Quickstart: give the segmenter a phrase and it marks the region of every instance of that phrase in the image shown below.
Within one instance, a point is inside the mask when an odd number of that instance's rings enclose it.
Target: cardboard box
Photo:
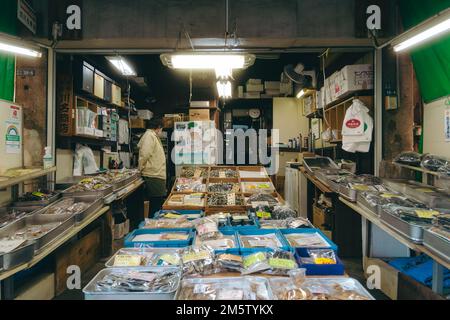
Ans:
[[[132,129],[133,128],[145,129],[145,121],[144,119],[136,118],[134,119],[130,119],[130,123]]]
[[[338,98],[352,92],[357,91],[366,90],[370,90],[374,88],[374,78],[373,65],[367,64],[362,64],[358,65],[349,65],[343,68],[337,75],[335,79],[335,88],[336,98]]]
[[[261,98],[261,94],[258,92],[246,92],[244,95],[245,98],[248,99],[259,99]]]
[[[329,82],[329,86],[331,98],[331,101],[329,102],[333,102],[337,100],[340,92],[339,77],[340,79],[340,71],[337,71],[330,76]]]
[[[264,91],[264,85],[260,84],[247,84],[246,87],[246,91],[249,92],[259,92],[259,93]]]
[[[269,90],[275,90],[280,91],[280,87],[281,83],[278,81],[265,81],[264,86],[266,91]]]
[[[137,110],[137,113],[139,118],[147,120],[151,120],[153,117],[153,112],[152,112],[149,110]]]
[[[189,117],[190,121],[209,121],[210,119],[210,109],[190,109],[189,112]]]

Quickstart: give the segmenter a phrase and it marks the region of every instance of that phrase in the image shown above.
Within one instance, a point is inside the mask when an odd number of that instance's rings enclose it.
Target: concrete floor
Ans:
[[[346,273],[351,277],[359,281],[367,289],[363,271],[362,263],[362,259],[342,259],[345,266]],[[100,261],[82,275],[82,288],[87,285],[92,278],[101,270],[104,268],[107,259],[103,259],[105,260]],[[55,300],[83,300],[84,296],[81,290],[66,290],[64,293],[55,298]],[[377,290],[369,290],[376,300],[388,300],[390,299],[381,292],[382,291]]]

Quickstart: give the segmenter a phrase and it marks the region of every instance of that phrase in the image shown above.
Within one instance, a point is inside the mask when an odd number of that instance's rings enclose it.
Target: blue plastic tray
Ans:
[[[124,246],[129,248],[138,247],[185,247],[190,246],[192,242],[194,237],[194,233],[192,229],[137,229],[132,232],[125,238],[124,242]],[[182,240],[166,241],[168,240],[160,241],[148,241],[136,242],[132,240],[138,235],[147,234],[154,234],[165,233],[167,232],[183,232],[188,234],[189,236],[187,240]]]
[[[244,230],[239,230],[238,229],[237,234],[239,241],[240,250],[241,254],[252,253],[262,251],[273,251],[273,248],[247,248],[243,247],[242,243],[241,242],[240,236],[259,235],[272,234],[276,234],[282,245],[279,249],[287,251],[292,251],[292,249],[286,241],[286,240],[282,235],[279,230],[273,229],[246,229]]]
[[[235,242],[236,246],[235,248],[231,248],[223,250],[214,250],[215,253],[218,254],[226,253],[238,255],[240,254],[240,248],[238,238],[235,230],[228,228],[220,228],[219,231],[225,235],[233,235],[234,237]],[[196,236],[194,235],[193,245],[197,244],[196,243]]]
[[[284,240],[288,245],[290,245],[288,240],[284,237],[284,235],[288,234],[303,233],[318,233],[329,245],[329,247],[325,247],[321,248],[317,247],[311,248],[306,247],[294,248],[295,250],[299,252],[301,256],[307,256],[307,250],[310,249],[330,249],[334,250],[337,254],[338,250],[338,246],[335,244],[322,233],[319,229],[305,228],[303,229],[281,229],[280,231],[283,236]]]
[[[154,219],[160,219],[162,214],[167,213],[173,212],[182,215],[196,214],[200,214],[200,217],[204,217],[205,214],[204,211],[200,210],[160,210],[155,213]],[[195,218],[188,218],[188,220],[195,220]]]
[[[314,264],[302,263],[301,258],[304,257],[309,257],[303,253],[298,247],[295,251],[295,257],[300,269],[305,267],[307,276],[323,276],[340,275],[344,275],[345,269],[344,265],[340,259],[336,255],[336,264],[328,264],[330,265],[322,264],[324,265]]]

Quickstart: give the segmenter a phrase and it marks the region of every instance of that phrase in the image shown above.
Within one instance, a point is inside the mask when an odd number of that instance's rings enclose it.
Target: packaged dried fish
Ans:
[[[251,277],[222,277],[220,278],[192,279],[184,279],[181,283],[179,292],[177,296],[177,300],[272,300],[273,298],[268,286],[268,282],[265,278]]]
[[[193,228],[193,223],[190,221],[188,221],[187,217],[180,217],[182,218],[174,219],[145,219],[145,223],[143,227],[145,229],[166,229],[189,228]]]
[[[61,225],[61,222],[54,222],[56,223],[51,223],[40,225],[32,225],[26,226],[26,227],[16,231],[12,234],[0,240],[35,240],[52,230],[58,226]]]
[[[204,241],[200,240],[198,236],[197,237],[195,242],[195,246],[204,246],[212,250],[224,250],[238,247],[235,241],[234,235],[222,235],[222,237],[217,239],[204,240]]]
[[[330,246],[324,238],[317,232],[311,233],[296,233],[286,234],[285,237],[288,241],[291,247],[298,248],[329,248]]]
[[[242,256],[238,255],[223,253],[225,254],[220,254],[216,256],[215,265],[215,273],[232,272],[241,272],[243,268],[243,260]]]
[[[265,181],[267,182],[242,182],[242,188],[244,193],[261,193],[259,192],[267,193],[271,193],[275,191],[274,187],[270,181]]]
[[[426,208],[425,204],[418,202],[413,199],[410,199],[400,194],[395,193],[391,192],[375,192],[363,192],[361,195],[367,203],[373,207],[386,205],[389,204],[394,204],[400,206],[407,207]]]
[[[208,174],[207,169],[206,167],[184,167],[182,170],[181,177],[184,178],[206,178]]]
[[[450,160],[446,158],[430,154],[428,154],[423,156],[421,164],[422,167],[428,170],[437,172],[438,171],[442,168],[450,165]]]
[[[290,206],[275,206],[272,212],[272,219],[279,220],[280,220],[298,217],[297,216],[297,212],[289,207]]]
[[[219,231],[218,226],[218,221],[210,217],[204,217],[206,218],[201,218],[193,221],[194,225],[196,229],[198,239],[203,242],[203,241],[220,239],[223,238],[223,234]]]
[[[215,258],[214,251],[204,246],[198,247],[188,247],[182,255],[182,260],[183,276],[202,276],[209,275],[214,273],[214,264]]]
[[[297,300],[307,300],[311,297],[311,293],[306,289],[306,290],[300,287],[295,285],[291,278],[270,278],[269,281],[271,289],[273,293],[277,300],[284,300],[288,301]]]
[[[97,292],[139,292],[164,293],[176,290],[179,280],[179,273],[176,271],[165,271],[157,272],[149,271],[117,270],[112,269],[112,272],[104,276],[101,280],[97,282],[95,287]]]
[[[293,282],[296,287],[301,287],[304,283],[306,279],[306,269],[302,268],[297,268],[299,269],[295,269],[288,271],[288,274],[290,278]]]
[[[216,220],[218,225],[218,228],[222,228],[228,226],[228,218],[230,217],[230,213],[219,212],[219,213],[212,214],[208,215],[208,219],[209,218]]]
[[[202,178],[198,179],[190,178],[178,178],[175,184],[175,190],[178,192],[205,192],[206,190],[206,186]]]
[[[280,250],[275,250],[268,253],[268,262],[270,266],[270,270],[265,271],[265,273],[273,275],[287,275],[290,270],[298,269],[298,265],[292,253],[288,251]]]
[[[108,267],[131,267],[146,266],[150,267],[163,266],[177,266],[181,264],[181,255],[182,249],[174,249],[170,248],[166,249],[156,248],[122,248],[107,264]]]
[[[336,264],[337,262],[336,256],[334,251],[333,250],[325,249],[316,249],[312,250],[307,250],[309,257],[302,257],[301,259],[302,263],[307,264],[316,264],[320,265],[329,264]]]
[[[230,169],[211,169],[210,173],[210,177],[217,178],[238,178],[238,173],[236,170]]]
[[[240,191],[240,188],[238,184],[236,183],[210,183],[207,188],[208,192],[215,193],[236,193]]]
[[[250,254],[243,257],[243,269],[241,273],[244,275],[247,275],[264,271],[269,270],[271,267],[269,263],[268,254],[265,252],[255,252],[257,253]]]
[[[267,202],[267,205],[272,206],[278,205],[279,203],[278,199],[272,195],[270,194],[262,193],[258,193],[250,196],[247,201],[248,204],[252,204],[256,202],[264,203]]]
[[[242,247],[247,248],[273,248],[271,249],[281,248],[282,244],[280,240],[275,233],[267,233],[269,234],[253,235],[239,235],[239,239]]]
[[[383,206],[383,210],[391,214],[395,215],[399,217],[403,220],[415,224],[420,225],[427,226],[431,225],[433,219],[441,214],[439,211],[428,209],[416,208],[404,207],[393,204],[388,204]]]

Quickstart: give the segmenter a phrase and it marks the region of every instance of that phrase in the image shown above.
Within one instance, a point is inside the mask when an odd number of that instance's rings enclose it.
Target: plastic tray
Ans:
[[[109,268],[101,270],[89,283],[83,290],[85,300],[173,300],[176,290],[178,289],[181,277],[181,272],[179,268],[156,267],[154,268]],[[97,282],[107,275],[119,271],[128,271],[126,270],[141,271],[151,271],[155,272],[174,271],[179,273],[178,278],[178,282],[175,290],[162,293],[150,292],[102,292],[96,291],[95,288]]]
[[[238,255],[240,254],[240,247],[239,242],[236,231],[232,229],[226,228],[222,228],[218,230],[223,234],[228,236],[232,235],[234,236],[234,240],[236,247],[234,248],[223,249],[218,250],[214,250],[215,253],[218,254],[226,253]],[[196,246],[197,240],[197,236],[194,236],[193,246]]]
[[[281,243],[281,247],[277,248],[286,251],[292,251],[292,249],[286,241],[286,240],[282,235],[279,230],[273,229],[254,229],[252,230],[241,230],[237,231],[238,241],[239,239],[240,252],[243,254],[258,252],[263,251],[267,252],[268,251],[273,251],[273,248],[268,247],[264,248],[263,247],[255,248],[247,248],[242,245],[240,237],[243,236],[253,236],[271,234],[275,234]]]
[[[331,158],[327,157],[316,157],[312,158],[304,158],[303,160],[303,164],[305,168],[309,173],[313,174],[315,170],[324,169],[339,169],[339,168],[336,164]]]
[[[162,254],[167,253],[181,253],[183,249],[177,248],[123,248],[119,250],[105,263],[105,267],[110,268],[124,268],[122,267],[118,267],[114,266],[114,261],[116,256],[120,254],[126,254],[153,253],[158,253]],[[143,268],[141,267],[126,267],[129,268]],[[159,267],[157,266],[147,266],[150,267]]]
[[[325,236],[324,232],[323,234],[319,229],[311,229],[306,228],[302,229],[281,229],[280,232],[283,236],[285,242],[290,246],[290,244],[288,240],[284,236],[288,234],[292,234],[301,233],[303,234],[308,233],[316,233],[320,235],[329,245],[328,247],[298,247],[294,248],[296,252],[301,255],[306,256],[308,255],[307,250],[310,249],[329,249],[334,250],[337,254],[338,250],[338,246]]]
[[[62,196],[63,197],[73,197],[90,196],[94,196],[98,198],[104,198],[113,193],[114,189],[113,186],[111,186],[103,190],[97,191],[79,191],[81,192],[72,191],[74,187],[74,186],[71,187],[61,192]]]
[[[295,257],[300,269],[305,267],[307,276],[323,276],[340,275],[344,275],[345,270],[344,265],[340,259],[336,255],[336,264],[314,264],[302,263],[301,258],[308,257],[308,254],[304,254],[305,252],[297,247],[295,254]]]
[[[192,229],[139,229],[132,232],[125,238],[124,242],[124,246],[128,248],[133,248],[160,247],[185,247],[190,246],[192,242],[194,237],[194,233]],[[188,234],[189,236],[187,240],[179,240],[169,241],[165,240],[161,241],[150,241],[136,242],[132,240],[138,235],[149,234],[153,234],[166,233],[168,232],[182,232]]]
[[[203,210],[160,210],[155,213],[154,219],[160,219],[162,214],[168,213],[172,212],[177,213],[181,215],[199,215],[199,218],[204,217],[205,214]],[[193,217],[188,217],[188,220],[193,220],[198,219]]]

